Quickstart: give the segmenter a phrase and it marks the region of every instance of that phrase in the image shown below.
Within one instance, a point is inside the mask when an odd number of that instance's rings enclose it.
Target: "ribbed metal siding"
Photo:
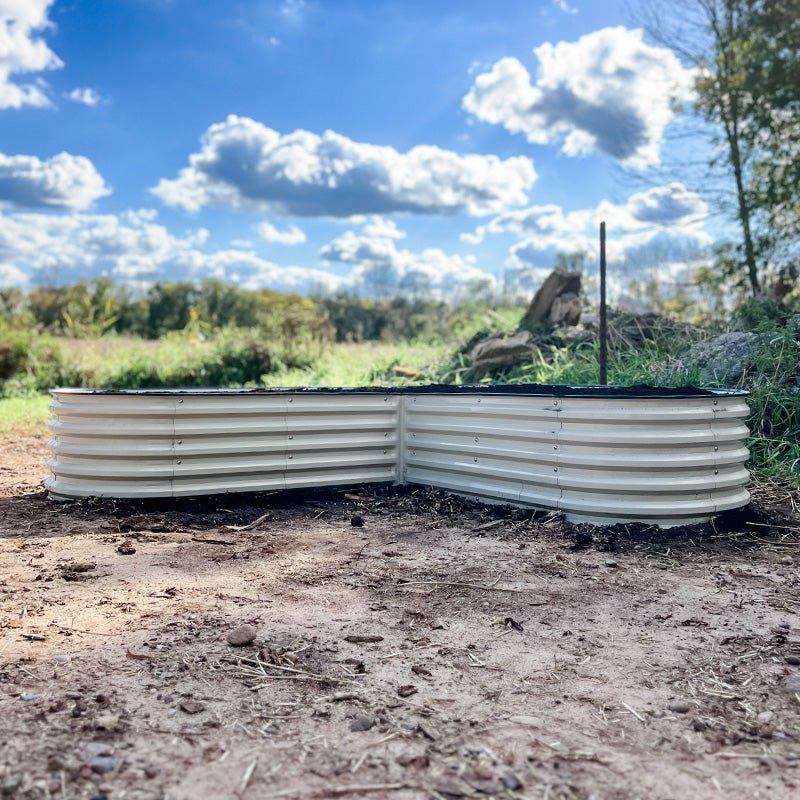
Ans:
[[[747,504],[746,404],[740,396],[640,397],[623,398],[453,394],[168,394],[113,394],[54,391],[51,477],[46,487],[57,496],[163,497],[393,481],[432,485],[484,500],[561,510],[571,519],[604,523],[639,520],[666,525],[706,519],[721,511]]]
[[[55,391],[52,405],[51,477],[47,482],[47,489],[56,496],[77,497],[88,496],[130,498],[185,496],[227,492],[258,491],[394,480],[396,476],[399,397],[386,395],[166,395],[87,394]]]
[[[749,454],[745,446],[747,406],[740,397],[644,398],[623,399],[421,395],[405,397],[405,428],[404,481],[440,487],[485,500],[561,510],[572,520],[605,523],[636,520],[668,525],[704,520],[721,511],[748,503],[748,472],[743,466]]]

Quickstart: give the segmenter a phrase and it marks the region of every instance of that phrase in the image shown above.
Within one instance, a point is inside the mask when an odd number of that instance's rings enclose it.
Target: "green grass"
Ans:
[[[29,433],[46,431],[46,422],[49,416],[49,404],[51,399],[49,395],[38,395],[30,397],[10,398],[0,399],[0,433]]]
[[[354,387],[376,385],[401,385],[416,382],[412,379],[392,374],[396,367],[420,371],[425,382],[438,368],[438,364],[447,358],[450,349],[447,345],[419,343],[385,343],[372,342],[355,344],[344,343],[333,345],[312,366],[302,369],[287,369],[265,376],[264,385],[272,387],[325,386]]]

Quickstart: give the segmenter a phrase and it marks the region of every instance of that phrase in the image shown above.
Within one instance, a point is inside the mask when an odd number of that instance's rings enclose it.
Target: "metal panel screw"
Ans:
[[[180,465],[182,462],[179,458],[176,463]]]

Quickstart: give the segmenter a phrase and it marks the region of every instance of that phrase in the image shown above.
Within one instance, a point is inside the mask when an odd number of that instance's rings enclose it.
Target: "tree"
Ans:
[[[696,86],[698,96],[697,107],[710,121],[717,124],[721,130],[724,157],[731,169],[735,187],[738,221],[741,229],[744,264],[751,290],[755,296],[760,292],[759,267],[753,231],[753,219],[756,213],[755,204],[748,186],[754,152],[751,142],[742,134],[748,123],[751,101],[745,77],[745,63],[744,52],[747,27],[746,14],[747,0],[696,0],[706,16],[712,49],[708,57],[699,59]]]
[[[717,203],[728,209],[739,230],[738,242],[720,250],[719,268],[758,296],[764,275],[772,264],[777,242],[797,237],[797,217],[800,170],[798,135],[800,128],[798,89],[800,82],[800,3],[796,0],[686,0],[666,6],[654,0],[646,6],[645,24],[652,38],[678,53],[685,65],[695,70],[696,109],[715,150],[702,189],[720,180],[733,186],[730,195],[725,189],[716,194]]]
[[[744,83],[750,105],[748,109],[749,124],[742,133],[755,156],[750,187],[755,204],[764,211],[768,222],[769,244],[774,261],[796,262],[800,240],[800,0],[749,0],[746,37],[741,47]]]

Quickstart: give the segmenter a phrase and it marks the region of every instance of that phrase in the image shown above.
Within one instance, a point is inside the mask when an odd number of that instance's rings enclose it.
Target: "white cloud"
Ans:
[[[367,219],[363,227],[363,233],[368,236],[395,239],[401,239],[406,237],[406,233],[398,228],[395,222],[390,219],[376,215]]]
[[[578,13],[578,9],[569,5],[567,0],[552,0],[553,4],[560,10],[565,13],[573,15]]]
[[[256,226],[256,231],[261,238],[268,242],[291,246],[306,243],[306,235],[304,231],[295,225],[291,225],[288,229],[283,231],[278,229],[269,222],[264,221]]]
[[[98,199],[110,193],[102,177],[88,158],[62,153],[44,161],[34,156],[24,155],[10,156],[0,153],[0,203],[18,207],[33,208],[49,207],[58,208],[85,209]]]
[[[63,63],[39,35],[50,26],[47,14],[53,0],[0,0],[0,109],[17,109],[25,106],[46,107],[53,105],[46,93],[46,85],[41,80],[34,82],[17,82],[16,76],[29,75],[63,67]]]
[[[0,289],[4,288],[19,287],[21,288],[26,286],[28,282],[28,277],[24,272],[14,265],[0,262]]]
[[[302,20],[307,5],[306,0],[284,0],[280,9],[282,16],[288,21],[296,23]]]
[[[642,168],[659,164],[664,131],[675,115],[673,101],[686,102],[693,96],[693,72],[684,68],[672,50],[645,44],[641,30],[612,27],[590,33],[573,42],[545,43],[533,50],[540,63],[535,84],[522,62],[509,56],[495,63],[491,70],[478,75],[463,102],[463,107],[481,120],[502,125],[512,133],[523,133],[531,143],[544,144],[562,141],[562,151],[571,157],[596,151],[604,152],[627,166]]]
[[[416,146],[404,154],[390,147],[355,142],[330,130],[321,136],[302,130],[283,135],[247,117],[230,116],[223,122],[212,125],[203,136],[201,151],[190,156],[190,163],[174,180],[162,179],[152,191],[166,203],[194,211],[208,205],[300,216],[347,217],[362,214],[379,214],[396,212],[485,215],[522,202],[537,177],[531,160],[522,156],[504,160],[492,155],[462,155],[432,146]]]
[[[497,283],[494,276],[479,269],[473,256],[450,255],[437,248],[426,248],[419,252],[398,248],[396,243],[397,233],[396,229],[388,236],[358,234],[352,231],[346,232],[321,249],[321,255],[327,261],[347,264],[355,267],[348,281],[350,286],[373,296],[384,297],[398,293],[429,294],[451,298],[480,282],[486,282],[493,287]]]
[[[601,221],[606,221],[608,234],[607,251],[609,263],[643,261],[650,257],[666,258],[665,252],[671,250],[673,258],[676,252],[687,258],[712,242],[710,236],[703,230],[708,214],[707,204],[697,195],[678,182],[632,194],[624,203],[617,204],[604,200],[594,208],[567,212],[557,205],[543,205],[504,212],[470,233],[461,234],[462,241],[478,245],[489,234],[512,234],[519,238],[511,247],[509,263],[512,268],[541,267],[544,253],[565,252],[579,252],[596,253],[598,246],[598,230]]]
[[[151,210],[128,211],[120,215],[105,214],[65,213],[60,214],[26,213],[0,214],[0,286],[31,284],[61,284],[108,275],[119,282],[140,286],[159,280],[216,278],[238,283],[248,288],[269,288],[302,292],[334,289],[342,283],[342,278],[320,269],[277,265],[246,251],[230,249],[209,252],[202,249],[208,240],[208,231],[201,228],[177,236],[156,222],[156,213]]]
[[[93,107],[102,102],[101,96],[91,87],[77,87],[68,92],[64,92],[64,97],[74,102],[88,106]]]

